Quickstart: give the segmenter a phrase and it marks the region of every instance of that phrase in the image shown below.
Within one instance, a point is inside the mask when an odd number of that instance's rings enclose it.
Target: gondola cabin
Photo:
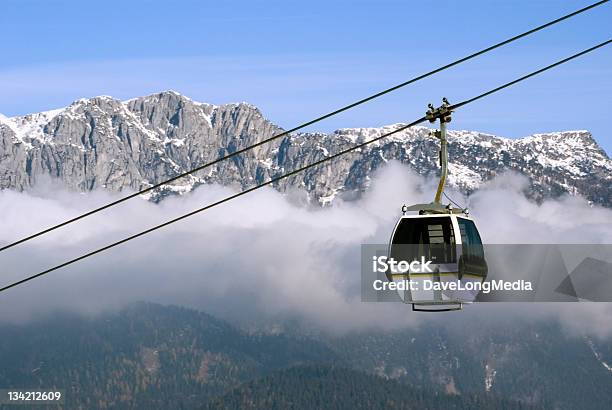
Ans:
[[[460,310],[463,304],[473,302],[478,292],[473,285],[464,285],[468,282],[483,282],[488,274],[481,238],[474,222],[459,209],[453,209],[436,204],[427,204],[424,206],[404,207],[405,211],[419,209],[419,215],[403,215],[397,223],[393,232],[389,247],[389,257],[397,261],[430,261],[426,268],[399,272],[388,271],[387,278],[393,281],[411,280],[414,284],[413,288],[405,291],[400,291],[400,296],[404,302],[412,304],[414,310],[438,311],[449,310]],[[455,285],[442,285],[453,281]]]

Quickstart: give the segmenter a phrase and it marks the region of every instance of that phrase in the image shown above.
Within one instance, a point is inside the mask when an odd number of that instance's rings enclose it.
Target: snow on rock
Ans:
[[[456,163],[449,163],[448,168],[448,179],[449,185],[457,187],[464,188],[470,190],[476,190],[482,183],[482,177],[475,171],[464,165]]]
[[[17,116],[8,118],[3,116],[0,120],[4,124],[8,126],[15,134],[17,140],[24,143],[31,148],[30,140],[38,140],[44,143],[52,143],[51,135],[45,133],[44,128],[50,121],[66,109],[62,108],[38,113],[28,114],[24,116]]]
[[[488,364],[485,364],[485,380],[484,378],[485,390],[486,392],[490,392],[493,386],[495,378],[497,372],[496,371],[493,367]]]
[[[610,365],[602,359],[602,357],[601,353],[597,351],[595,345],[591,339],[587,338],[585,338],[587,343],[595,357],[598,361],[604,368],[610,372],[612,372],[612,366]]]

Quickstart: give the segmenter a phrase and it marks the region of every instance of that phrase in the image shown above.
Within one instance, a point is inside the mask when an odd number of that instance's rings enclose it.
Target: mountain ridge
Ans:
[[[174,91],[166,91],[122,101],[106,96],[77,100],[65,108],[13,117],[0,117],[0,189],[28,190],[43,174],[58,179],[70,189],[84,192],[99,188],[115,191],[140,190],[282,132],[282,128],[266,119],[258,108],[245,102],[219,105],[196,102]],[[511,139],[474,131],[450,130],[448,134],[451,163],[449,185],[469,194],[500,173],[512,171],[525,175],[531,181],[527,195],[538,201],[567,194],[582,196],[595,203],[606,206],[612,204],[612,161],[588,131],[580,130],[536,134],[519,139]],[[246,188],[323,158],[357,143],[366,141],[404,125],[400,123],[376,128],[341,128],[331,133],[313,132],[293,133],[156,190],[147,198],[157,201],[169,195],[189,192],[201,184],[216,183]],[[358,197],[368,188],[371,174],[388,160],[398,160],[425,176],[436,176],[438,142],[429,137],[429,128],[416,126],[356,151],[274,184],[281,193],[296,186],[307,192],[309,201],[327,205],[339,197],[350,199]]]

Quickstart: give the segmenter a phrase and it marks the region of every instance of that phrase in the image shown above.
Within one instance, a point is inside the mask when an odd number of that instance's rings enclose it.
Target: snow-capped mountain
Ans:
[[[44,174],[57,179],[70,188],[81,191],[103,188],[115,191],[126,189],[138,190],[162,181],[281,132],[280,128],[266,119],[256,107],[243,103],[218,106],[195,102],[175,92],[169,91],[123,102],[106,96],[77,100],[66,108],[11,118],[0,116],[0,189],[27,190]],[[536,200],[568,193],[581,196],[608,207],[612,205],[612,162],[587,131],[570,131],[536,135],[515,140],[469,131],[449,131],[450,185],[469,193],[502,171],[512,170],[527,176],[531,182],[529,195]],[[157,200],[171,193],[187,192],[203,183],[217,183],[245,188],[260,183],[402,126],[402,123],[379,128],[340,129],[332,133],[300,133],[284,137],[184,178],[151,195],[151,199]],[[289,187],[302,187],[311,199],[325,205],[338,196],[353,197],[367,189],[371,173],[388,160],[395,159],[407,164],[423,176],[438,173],[438,143],[426,127],[414,127],[275,184],[283,192]]]

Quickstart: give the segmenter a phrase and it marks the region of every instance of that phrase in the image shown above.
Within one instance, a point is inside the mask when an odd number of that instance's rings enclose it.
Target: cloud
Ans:
[[[510,173],[493,180],[473,195],[471,199],[471,207],[474,211],[473,216],[479,219],[482,233],[488,243],[538,243],[545,244],[549,243],[574,244],[579,243],[596,244],[612,243],[612,211],[605,208],[589,206],[583,198],[566,195],[556,200],[545,201],[539,206],[528,200],[521,192],[529,185],[526,177]]]
[[[401,164],[391,162],[373,178],[372,186],[362,199],[352,202],[339,202],[327,209],[308,209],[293,204],[273,189],[264,189],[61,269],[0,294],[0,320],[19,322],[55,310],[70,310],[88,314],[119,308],[130,302],[141,300],[188,305],[218,316],[247,323],[294,319],[330,331],[342,332],[370,328],[390,329],[416,325],[433,317],[413,314],[406,305],[394,303],[363,303],[360,299],[360,244],[365,243],[386,243],[402,205],[430,201],[432,182],[413,174]],[[523,182],[515,176],[506,174],[469,198],[471,209],[487,242],[541,243],[564,242],[570,235],[574,242],[612,243],[612,210],[590,207],[579,198],[566,198],[537,205],[526,200],[521,193]],[[167,199],[160,204],[134,200],[22,245],[0,253],[0,283],[5,284],[50,267],[231,194],[231,188],[204,185],[187,196]],[[79,194],[47,189],[23,193],[0,191],[0,243],[7,243],[117,198],[106,192]],[[553,304],[525,305],[511,311],[530,311],[529,317],[546,319],[557,318],[571,331],[595,331],[602,336],[612,335],[612,322],[605,317],[611,312],[608,304],[567,304],[553,308]],[[470,319],[479,315],[491,318],[513,316],[506,304],[485,303],[469,307],[461,314],[437,315],[434,320],[444,322]],[[450,191],[455,200],[461,198],[460,194]]]
[[[0,320],[22,320],[53,309],[74,309],[85,313],[119,307],[136,299],[190,305],[225,317],[250,319],[295,317],[327,328],[344,329],[374,325],[383,317],[401,306],[362,304],[359,298],[359,248],[361,243],[378,235],[382,239],[382,224],[392,223],[387,201],[380,202],[370,197],[359,203],[344,203],[330,209],[310,210],[293,205],[273,189],[262,189],[250,195],[124,245],[52,273],[4,293],[0,301]],[[229,188],[206,186],[185,197],[169,199],[158,205],[136,200],[16,248],[2,253],[2,283],[6,284],[28,274],[32,274],[165,220],[177,216],[233,193]],[[0,240],[7,242],[71,217],[113,199],[109,193],[97,192],[86,195],[62,192],[29,194],[4,191],[0,194],[0,212],[3,229]],[[390,194],[399,199],[407,189]],[[400,322],[409,323],[415,319],[407,316]]]

